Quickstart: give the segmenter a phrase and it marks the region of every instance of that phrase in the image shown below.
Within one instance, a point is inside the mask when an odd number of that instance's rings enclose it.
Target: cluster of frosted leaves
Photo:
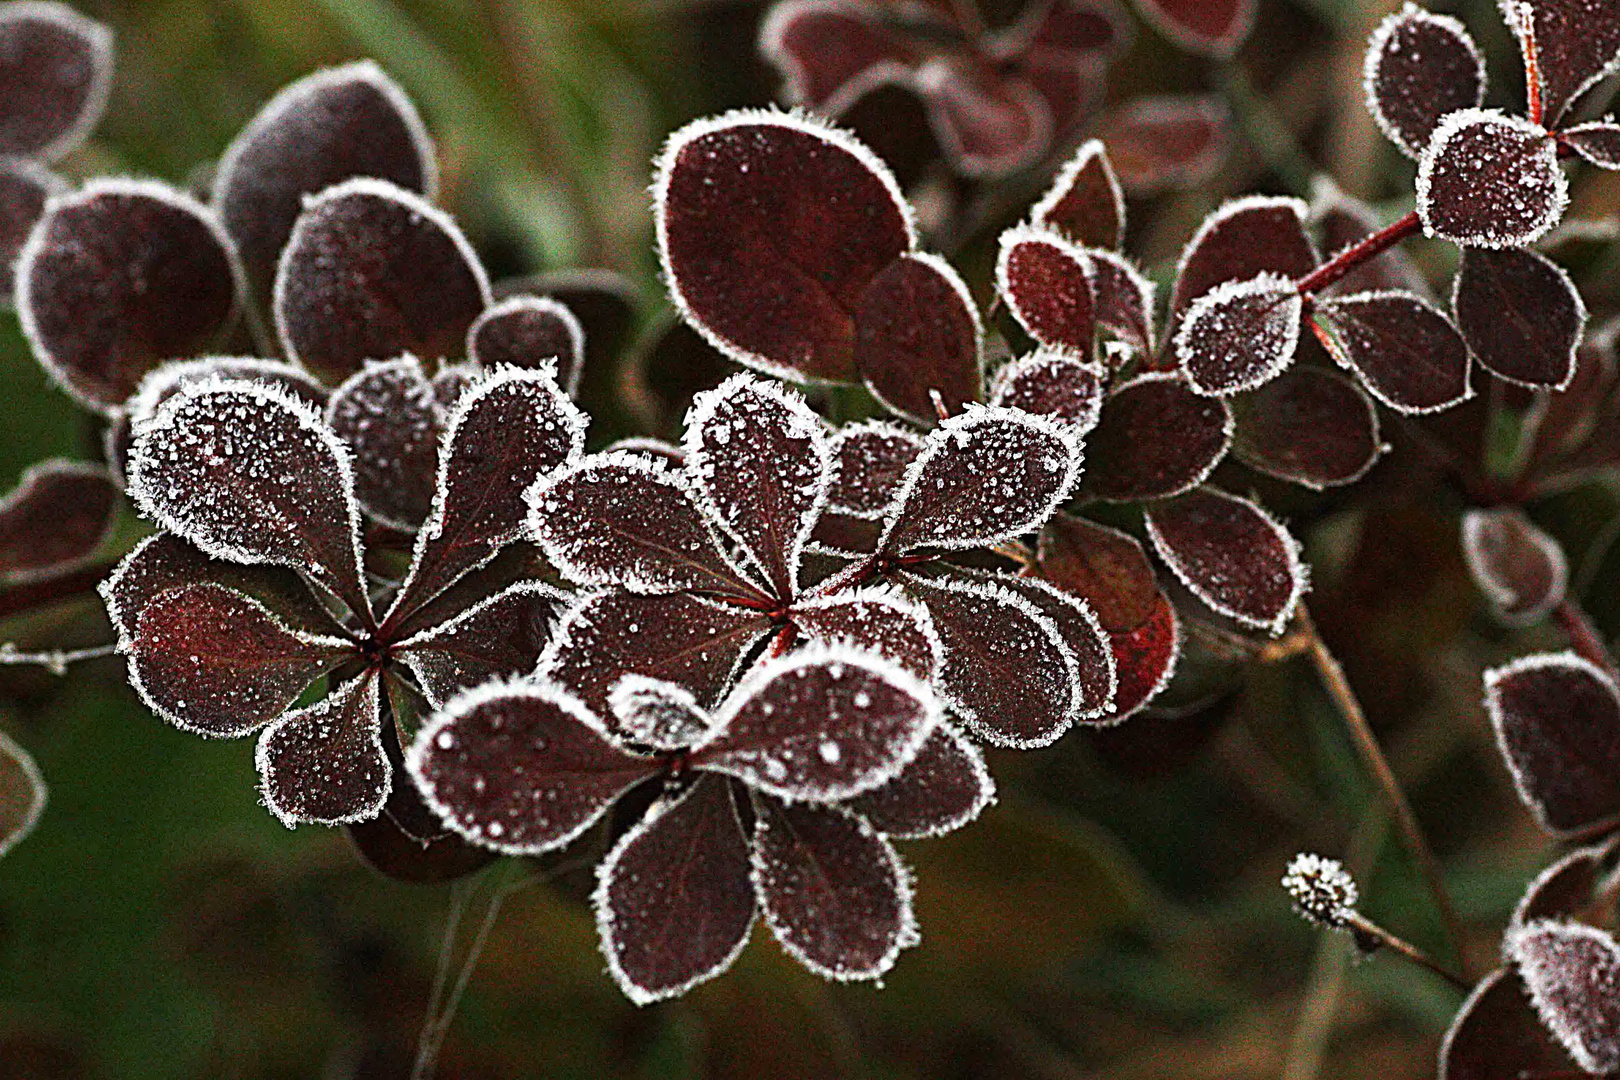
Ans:
[[[1526,69],[1538,82],[1545,123],[1558,127],[1581,98],[1609,74],[1620,68],[1620,12],[1601,0],[1497,0],[1507,23],[1515,32],[1526,55]]]
[[[840,644],[815,644],[759,664],[711,709],[679,685],[649,676],[626,676],[613,688],[604,714],[552,682],[493,683],[454,699],[421,733],[407,756],[407,767],[430,804],[456,832],[474,844],[511,854],[537,854],[564,846],[595,824],[630,790],[651,785],[654,801],[601,861],[594,900],[608,969],[637,1004],[673,997],[725,970],[740,952],[761,912],[786,950],[813,971],[837,980],[879,978],[916,938],[909,879],[888,838],[935,834],[974,816],[993,795],[977,752],[946,726],[928,684],[888,658]]]
[[[1002,233],[997,269],[997,287],[1009,310],[1032,339],[1049,348],[1066,350],[1086,359],[1095,351],[1099,334],[1120,343],[1139,356],[1152,353],[1154,345],[1154,287],[1126,257],[1113,248],[1085,246],[1066,235],[1081,222],[1067,223],[1055,215],[1065,211],[1079,212],[1082,194],[1064,181],[1082,179],[1084,175],[1062,176],[1032,212],[1032,222]],[[1110,213],[1112,201],[1105,192],[1093,192],[1092,213]],[[1096,159],[1106,163],[1107,157],[1098,149]]]
[[[155,712],[182,729],[217,738],[259,733],[257,760],[265,803],[286,824],[370,822],[403,797],[389,749],[399,744],[381,700],[400,691],[433,707],[468,686],[533,670],[562,597],[554,588],[495,570],[490,562],[522,532],[525,488],[582,452],[585,420],[546,371],[505,368],[473,379],[451,408],[437,457],[437,484],[407,572],[382,620],[375,617],[361,542],[355,465],[345,444],[315,406],[280,384],[215,375],[179,381],[138,425],[129,471],[129,493],[142,512],[167,530],[139,545],[101,587],[136,689]],[[295,709],[317,679],[330,674],[343,680],[313,704]],[[429,820],[416,841],[432,842]]]
[[[1485,704],[1519,794],[1544,828],[1558,836],[1580,835],[1611,826],[1620,815],[1620,797],[1613,779],[1620,774],[1620,694],[1613,672],[1572,653],[1527,655],[1484,674]]]
[[[57,576],[82,567],[103,547],[116,523],[121,500],[119,486],[105,467],[53,458],[26,469],[16,488],[0,499],[0,583],[15,584]]]
[[[43,813],[47,798],[47,787],[33,758],[4,732],[0,730],[0,858],[33,831]]]
[[[1439,121],[1420,159],[1416,183],[1417,209],[1426,233],[1461,245],[1488,248],[1523,247],[1541,238],[1561,220],[1568,201],[1568,181],[1559,163],[1556,138],[1538,124],[1497,111],[1471,108],[1449,113]]]
[[[1544,620],[1564,599],[1568,582],[1568,562],[1560,542],[1533,524],[1516,506],[1470,510],[1462,517],[1461,544],[1467,568],[1496,615],[1510,626],[1529,626]]]
[[[1409,2],[1401,10],[1386,17],[1372,35],[1365,58],[1363,77],[1369,111],[1385,135],[1408,157],[1419,159],[1443,117],[1459,110],[1477,108],[1483,103],[1487,79],[1483,57],[1464,26],[1452,17],[1430,13]]]

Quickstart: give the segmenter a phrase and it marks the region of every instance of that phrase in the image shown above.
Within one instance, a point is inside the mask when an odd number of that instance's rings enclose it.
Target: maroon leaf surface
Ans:
[[[116,522],[121,492],[105,467],[53,458],[27,468],[16,487],[0,499],[0,581],[16,583],[59,574],[83,565],[106,541]]]
[[[1117,530],[1067,514],[1057,514],[1042,528],[1037,553],[1037,565],[1042,576],[1061,590],[1087,600],[1102,629],[1112,634],[1126,633],[1142,625],[1154,614],[1162,597],[1146,553],[1134,538]]]
[[[329,383],[337,383],[358,370],[365,361],[391,358],[407,352],[428,360],[461,356],[469,327],[490,301],[489,284],[475,254],[452,220],[420,196],[385,180],[361,177],[328,188],[307,202],[282,252],[274,287],[274,320],[284,352]]]
[[[979,749],[953,728],[943,724],[931,734],[910,764],[893,780],[848,802],[845,807],[864,818],[879,834],[895,839],[913,839],[942,836],[974,820],[995,798],[995,786]]]
[[[756,913],[749,844],[742,831],[726,780],[703,776],[688,792],[663,797],[618,843],[598,867],[594,900],[604,955],[614,979],[633,1002],[643,1004],[677,996],[728,969],[747,942]]]
[[[1249,280],[1224,282],[1196,299],[1187,309],[1174,340],[1177,359],[1196,393],[1222,397],[1256,388],[1280,375],[1292,361],[1298,346],[1304,298],[1291,279],[1267,272]]]
[[[1033,353],[1010,362],[997,372],[990,397],[991,405],[1048,416],[1070,423],[1080,435],[1089,432],[1098,422],[1102,404],[1105,373],[1100,365],[1084,360],[1064,350],[1040,348]]]
[[[1368,205],[1347,195],[1325,175],[1313,179],[1310,215],[1321,251],[1331,259],[1390,224]],[[1353,268],[1335,283],[1320,291],[1326,294],[1340,294],[1395,289],[1427,296],[1429,289],[1427,281],[1406,249],[1396,246]]]
[[[1087,601],[1040,578],[994,574],[985,578],[1027,600],[1052,622],[1075,661],[1076,690],[1075,721],[1089,721],[1104,716],[1112,707],[1116,686],[1115,664],[1108,636]]]
[[[759,52],[783,74],[785,97],[791,102],[808,105],[827,116],[838,116],[873,87],[905,78],[920,57],[918,49],[902,34],[883,25],[876,12],[862,5],[833,0],[788,0],[773,7],[760,27]]]
[[[1151,355],[1155,348],[1154,320],[1155,302],[1155,285],[1124,256],[1106,250],[1089,249],[1092,291],[1098,328],[1111,334],[1143,356]]]
[[[1247,500],[1205,487],[1147,508],[1145,521],[1152,544],[1178,578],[1202,601],[1213,610],[1248,626],[1279,634],[1289,621],[1306,586],[1306,570],[1300,561],[1298,544],[1289,533],[1260,507]]]
[[[1295,280],[1312,272],[1319,259],[1306,229],[1308,209],[1299,199],[1267,196],[1250,196],[1229,201],[1206,218],[1182,251],[1171,299],[1172,318],[1178,318],[1198,299],[1225,282],[1249,281],[1264,273]]]
[[[553,362],[557,381],[571,396],[578,390],[585,360],[586,336],[582,324],[564,304],[552,298],[521,295],[502,300],[484,311],[469,328],[466,356],[487,369],[507,365],[523,368],[538,368]]]
[[[1537,252],[1518,249],[1494,250],[1478,248],[1465,250],[1454,283],[1452,301],[1459,331],[1481,364],[1497,376],[1533,388],[1563,390],[1574,376],[1576,357],[1587,315],[1585,304],[1570,277],[1562,268]]]
[[[1555,124],[1562,120],[1572,104],[1620,64],[1620,14],[1602,0],[1539,0],[1512,7],[1498,0],[1510,28],[1533,41],[1546,123]]]
[[[832,477],[827,500],[828,509],[859,517],[878,518],[888,511],[900,489],[907,469],[926,445],[923,439],[909,429],[879,421],[864,421],[846,425],[835,432],[832,439]]]
[[[207,352],[232,324],[237,313],[241,271],[223,232],[211,213],[177,190],[157,182],[104,177],[50,204],[19,256],[15,271],[16,309],[35,354],[48,373],[85,406],[105,413],[130,395],[146,372],[167,360]]]
[[[1207,478],[1231,446],[1234,420],[1227,402],[1195,393],[1180,373],[1151,372],[1119,385],[1103,404],[1100,421],[1086,441],[1087,468],[1081,493],[1098,499],[1126,501],[1168,497],[1195,487]]]
[[[1031,222],[1053,229],[1082,246],[1116,249],[1124,242],[1126,213],[1124,196],[1105,147],[1101,140],[1091,139],[1084,143],[1062,168],[1047,191],[1031,210]]]
[[[1520,1077],[1568,1074],[1577,1066],[1542,1024],[1530,1005],[1524,985],[1512,968],[1501,968],[1483,978],[1460,1008],[1445,1036],[1440,1051],[1439,1080],[1515,1080]]]
[[[1233,402],[1237,421],[1232,454],[1252,469],[1317,490],[1351,483],[1363,477],[1384,452],[1377,410],[1369,396],[1354,382],[1337,373],[1319,368],[1296,365],[1262,388]]]
[[[1499,616],[1511,625],[1528,626],[1543,620],[1564,599],[1568,578],[1568,561],[1558,541],[1537,527],[1516,507],[1469,510],[1463,517],[1461,529],[1462,552],[1472,577]]]
[[[326,410],[326,421],[352,452],[355,495],[366,515],[398,530],[415,531],[431,511],[444,418],[434,387],[416,358],[408,355],[395,360],[368,363],[332,392]]]
[[[1426,233],[1461,245],[1494,248],[1523,247],[1542,237],[1560,221],[1568,200],[1568,181],[1558,163],[1556,142],[1544,129],[1525,120],[1491,110],[1467,109],[1451,113],[1438,125],[1420,160],[1416,183],[1417,208]]]
[[[1573,918],[1602,899],[1599,888],[1607,871],[1611,868],[1612,842],[1578,849],[1560,858],[1531,881],[1514,910],[1510,925],[1523,926],[1539,920]]]
[[[1160,32],[1180,46],[1194,52],[1219,57],[1231,56],[1247,37],[1254,23],[1256,7],[1254,0],[1137,0],[1138,9]]]
[[[1610,120],[1577,125],[1561,131],[1558,136],[1560,141],[1573,149],[1585,160],[1604,169],[1613,170],[1620,169],[1620,125]]]
[[[1504,954],[1516,965],[1540,1019],[1587,1074],[1608,1074],[1620,1067],[1620,968],[1620,946],[1609,933],[1583,924],[1542,921],[1510,929],[1504,941]]]
[[[1133,193],[1144,194],[1163,189],[1196,185],[1210,178],[1227,160],[1234,136],[1230,114],[1223,100],[1215,96],[1189,95],[1162,95],[1137,98],[1108,117],[1101,136],[1123,186]]]
[[[1032,85],[1021,79],[1006,78],[977,57],[935,57],[908,82],[927,104],[931,129],[956,173],[969,177],[993,177],[1014,172],[1032,165],[1051,144],[1054,125],[1051,109]]]
[[[1116,722],[1131,716],[1149,703],[1169,682],[1175,671],[1180,653],[1180,626],[1174,607],[1161,592],[1150,617],[1134,630],[1111,634],[1117,674],[1117,683],[1113,711],[1102,719]]]
[[[550,635],[550,626],[568,598],[561,590],[540,581],[522,581],[486,598],[450,620],[405,639],[394,646],[393,653],[410,667],[429,703],[437,708],[456,693],[493,679],[527,675],[534,670]]]
[[[4,856],[33,831],[43,813],[47,799],[47,787],[33,758],[4,732],[0,732],[0,858]]]
[[[109,95],[113,73],[113,34],[107,26],[83,16],[62,2],[11,3],[0,9],[0,100],[6,104],[0,114],[0,156],[19,156],[53,160],[77,146],[99,119]]]
[[[790,613],[793,625],[810,638],[824,642],[837,643],[885,657],[923,681],[932,679],[942,662],[942,646],[926,609],[910,602],[887,588],[870,587],[797,602]]]
[[[954,411],[982,397],[980,345],[982,334],[978,310],[969,291],[955,270],[942,259],[921,252],[902,256],[877,275],[862,293],[856,313],[855,363],[868,389],[893,412],[927,424],[937,413],[932,394],[937,392],[947,410]]]
[[[1485,61],[1462,23],[1450,16],[1434,14],[1409,3],[1403,9],[1387,16],[1370,37],[1362,73],[1368,109],[1382,131],[1402,152],[1415,159],[1422,154],[1441,119],[1454,111],[1481,106],[1486,88]]]
[[[344,684],[317,704],[288,713],[262,732],[255,755],[264,803],[289,829],[301,823],[344,824],[375,819],[381,812],[390,790],[393,770],[382,742],[378,677],[368,671]]]
[[[35,224],[42,215],[49,198],[63,193],[67,188],[65,182],[44,167],[27,158],[0,158],[0,306],[11,306],[14,287],[14,265]]]
[[[1311,330],[1335,361],[1356,374],[1372,396],[1397,411],[1410,414],[1435,412],[1451,407],[1470,397],[1469,376],[1472,356],[1461,335],[1442,312],[1418,296],[1397,292],[1375,292],[1317,299],[1310,316]]]
[[[1053,231],[1020,225],[1001,234],[997,271],[997,288],[1011,312],[1028,333],[1040,343],[1087,357],[1093,352],[1096,330],[1096,308],[1091,281],[1090,261],[1084,250]]]

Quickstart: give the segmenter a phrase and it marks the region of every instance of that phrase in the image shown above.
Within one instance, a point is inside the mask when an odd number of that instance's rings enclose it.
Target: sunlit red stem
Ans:
[[[1419,231],[1421,227],[1420,218],[1415,210],[1388,226],[1356,243],[1296,282],[1296,286],[1302,294],[1310,295],[1330,287],[1358,267]]]
[[[1620,681],[1620,674],[1613,657],[1589,617],[1576,601],[1566,598],[1554,609],[1553,616],[1570,639],[1573,652],[1608,673],[1610,677]]]

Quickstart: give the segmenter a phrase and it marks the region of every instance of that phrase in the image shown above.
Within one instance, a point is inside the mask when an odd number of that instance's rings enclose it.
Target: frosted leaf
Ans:
[[[902,484],[907,468],[926,446],[923,438],[906,428],[880,421],[862,421],[839,428],[832,436],[833,474],[827,500],[829,510],[864,518],[880,518],[890,509]]]
[[[1117,249],[1123,244],[1126,222],[1125,199],[1105,146],[1100,140],[1090,139],[1065,163],[1046,192],[1030,211],[1032,223],[1054,229],[1076,243],[1090,247]]]
[[[1075,433],[1055,421],[1010,409],[980,406],[947,419],[929,434],[923,451],[908,468],[905,481],[889,514],[881,550],[890,555],[903,555],[925,547],[958,550],[991,545],[1037,527],[1070,495],[1081,471],[1081,451]]]
[[[11,307],[14,288],[14,265],[35,224],[43,214],[48,200],[67,191],[66,182],[38,163],[24,158],[0,158],[0,309]]]
[[[1385,135],[1408,157],[1419,158],[1441,119],[1454,111],[1481,106],[1487,86],[1484,59],[1463,24],[1452,17],[1430,13],[1409,2],[1399,11],[1388,15],[1371,36],[1363,67],[1363,82],[1369,112]]]
[[[621,452],[642,454],[663,461],[666,465],[678,468],[685,464],[685,451],[677,444],[658,438],[637,436],[622,438],[614,441],[604,448],[605,453]]]
[[[48,792],[42,775],[32,757],[4,732],[0,732],[0,858],[2,858],[36,828],[45,808]]]
[[[1281,373],[1291,363],[1298,345],[1304,298],[1290,279],[1266,272],[1249,280],[1222,283],[1193,302],[1188,308],[1175,337],[1175,354],[1193,389],[1204,395],[1226,396],[1258,388]]]
[[[1257,6],[1254,0],[1139,0],[1138,9],[1163,34],[1178,45],[1192,52],[1220,58],[1230,57],[1249,35],[1254,23]]]
[[[1539,1017],[1586,1073],[1604,1074],[1620,1068],[1620,944],[1607,932],[1578,923],[1542,921],[1510,928],[1504,940],[1504,955],[1515,963]]]
[[[252,597],[218,583],[187,584],[158,593],[142,609],[128,648],[130,681],[153,712],[182,730],[213,737],[237,737],[252,732],[293,705],[316,678],[357,654],[355,643],[338,637],[314,635],[292,628]]]
[[[992,405],[1054,417],[1072,424],[1079,435],[1089,432],[1097,423],[1102,404],[1105,373],[1101,366],[1084,360],[1067,351],[1042,347],[1024,357],[1011,361],[997,373],[990,397]]]
[[[227,239],[211,212],[177,190],[155,181],[106,178],[91,181],[76,191],[51,199],[18,257],[15,269],[15,302],[22,327],[42,367],[84,406],[105,413],[131,395],[145,373],[167,360],[208,352],[233,325],[239,310],[241,271]]]
[[[854,317],[862,294],[877,275],[915,245],[915,226],[897,183],[882,161],[847,133],[812,118],[767,111],[739,110],[687,125],[671,136],[657,162],[653,189],[659,253],[672,300],[681,313],[716,349],[737,362],[786,378],[856,382]]]
[[[1520,38],[1521,46],[1533,44],[1545,122],[1552,125],[1560,124],[1577,100],[1620,66],[1620,15],[1604,0],[1497,0],[1508,26]]]
[[[378,677],[367,671],[345,683],[316,705],[290,712],[264,730],[257,744],[255,758],[261,781],[261,794],[267,808],[290,829],[300,823],[341,824],[372,820],[381,813],[392,783],[392,767],[382,742]]]
[[[471,842],[506,854],[531,855],[563,847],[596,822],[626,790],[659,772],[659,762],[624,751],[604,734],[600,720],[572,695],[547,684],[489,682],[452,700],[421,730],[406,757],[406,767],[429,806],[457,833]]]
[[[549,639],[552,621],[570,597],[556,588],[541,581],[520,581],[490,596],[447,621],[406,638],[394,646],[392,652],[411,669],[429,704],[437,708],[456,693],[492,679],[516,677],[533,671]]]
[[[1420,159],[1416,183],[1417,208],[1426,234],[1466,246],[1496,248],[1523,247],[1542,237],[1560,221],[1568,201],[1568,181],[1559,164],[1556,141],[1541,126],[1493,110],[1467,109],[1448,114],[1435,130]]]
[[[1610,118],[1605,120],[1576,125],[1558,132],[1558,137],[1561,143],[1571,148],[1589,163],[1608,170],[1620,170],[1620,125]]]
[[[677,684],[630,673],[616,680],[609,694],[609,703],[616,722],[615,729],[628,742],[648,747],[657,752],[679,752],[703,741],[714,732],[714,723],[708,712],[700,706],[692,692]]]
[[[1020,225],[1001,233],[996,271],[996,288],[1019,323],[1037,342],[1050,347],[1062,348],[1082,356],[1092,355],[1096,333],[1096,306],[1092,285],[1090,260],[1085,250],[1051,230]]]
[[[212,356],[193,359],[173,360],[155,368],[144,376],[134,394],[124,403],[123,410],[131,427],[136,430],[144,424],[185,384],[215,378],[255,381],[279,386],[296,398],[318,409],[324,409],[329,399],[328,391],[302,368],[282,361],[250,357]]]
[[[1170,306],[1172,319],[1178,319],[1194,302],[1225,282],[1252,280],[1263,273],[1296,280],[1316,268],[1319,259],[1306,229],[1307,205],[1297,199],[1267,196],[1248,196],[1226,202],[1206,218],[1181,252]]]
[[[441,408],[447,412],[453,410],[464,394],[480,381],[487,372],[476,364],[469,362],[457,363],[442,363],[438,372],[430,379],[435,397]]]
[[[107,103],[113,76],[113,34],[107,26],[83,16],[64,3],[32,0],[0,6],[0,100],[6,103],[0,115],[0,155],[54,160],[79,145],[98,121]]]
[[[827,498],[831,452],[822,421],[797,394],[747,374],[736,374],[715,389],[698,394],[687,418],[683,447],[686,478],[703,506],[751,559],[777,599],[785,601],[797,592],[799,563],[816,518]]]
[[[720,548],[714,527],[680,474],[643,455],[618,452],[587,457],[550,475],[528,492],[530,533],[555,567],[570,581],[584,586],[611,585],[647,594],[694,591],[766,601],[760,587],[750,582]]]
[[[995,799],[995,786],[980,750],[951,726],[942,723],[927,739],[915,758],[893,781],[849,801],[845,807],[866,820],[878,833],[893,839],[914,839],[942,836],[976,819]]]
[[[982,331],[978,309],[968,288],[954,269],[940,257],[922,253],[909,253],[897,259],[875,277],[861,295],[856,313],[855,361],[865,386],[891,411],[922,423],[931,422],[937,412],[931,395],[937,393],[949,412],[981,399]]]
[[[1117,680],[1113,709],[1100,720],[1104,722],[1119,722],[1141,710],[1169,683],[1175,672],[1180,655],[1181,631],[1174,605],[1160,592],[1149,618],[1133,630],[1110,633],[1116,668]]]
[[[1215,95],[1155,95],[1138,97],[1108,115],[1101,135],[1124,189],[1138,195],[1168,189],[1196,186],[1214,176],[1228,159],[1235,136],[1231,114],[1223,99]]]
[[[1158,552],[1180,581],[1211,609],[1250,627],[1280,634],[1292,616],[1307,585],[1307,571],[1300,559],[1299,545],[1283,526],[1253,502],[1205,487],[1147,508],[1145,520],[1148,534]]]
[[[679,996],[728,969],[747,943],[757,910],[750,872],[750,845],[742,830],[725,779],[704,776],[687,792],[665,796],[620,840],[598,866],[594,903],[603,952],[611,973],[625,995],[639,1005]]]
[[[1503,507],[1488,509],[1471,509],[1463,515],[1461,530],[1462,552],[1472,577],[1500,619],[1513,626],[1528,626],[1544,620],[1564,598],[1568,580],[1568,561],[1558,541],[1534,525],[1517,507]]]
[[[1203,483],[1225,456],[1232,442],[1234,419],[1227,401],[1195,393],[1182,374],[1174,372],[1148,372],[1117,386],[1103,404],[1099,423],[1086,439],[1087,469],[1081,492],[1092,497],[1112,501],[1135,501],[1173,496]]]
[[[944,648],[944,661],[935,684],[938,693],[973,734],[996,745],[1026,748],[1048,745],[1070,728],[1080,708],[1081,694],[1076,661],[1054,621],[1026,598],[996,584],[945,578],[930,579],[908,574],[901,579],[907,593],[927,607]]]
[[[1528,999],[1526,988],[1512,967],[1504,967],[1489,974],[1478,983],[1461,1006],[1443,1040],[1440,1053],[1438,1080],[1508,1080],[1519,1077],[1569,1075],[1578,1067],[1538,1019]]]
[[[1571,278],[1560,266],[1533,250],[1466,249],[1454,281],[1452,301],[1459,331],[1480,363],[1500,378],[1536,389],[1564,390],[1574,377],[1577,353],[1587,316],[1586,307]]]
[[[141,428],[130,463],[128,492],[143,513],[213,556],[237,562],[288,565],[310,576],[364,619],[371,613],[361,574],[360,521],[348,451],[314,410],[279,388],[259,383],[209,379],[186,384]]]
[[[1592,906],[1599,897],[1599,889],[1612,866],[1613,844],[1606,843],[1597,846],[1582,848],[1568,853],[1546,868],[1531,881],[1515,908],[1510,922],[1510,926],[1521,926],[1545,919],[1573,918]]]
[[[1570,653],[1527,655],[1484,674],[1485,704],[1505,759],[1521,797],[1543,827],[1557,836],[1579,834],[1612,822],[1620,813],[1620,791],[1612,780],[1620,766],[1620,693],[1611,676],[1589,661]]]
[[[15,584],[58,575],[85,565],[106,542],[116,524],[121,502],[119,488],[105,467],[59,459],[51,459],[28,467],[15,488],[0,498],[0,582]]]
[[[368,363],[333,391],[326,409],[327,422],[352,452],[355,475],[355,495],[369,517],[407,533],[419,527],[431,509],[444,416],[433,387],[417,358],[408,355],[395,360]]]
[[[1100,330],[1111,334],[1144,356],[1155,352],[1154,320],[1155,300],[1155,285],[1124,256],[1108,250],[1087,249],[1096,320]]]
[[[455,834],[443,829],[434,818],[438,834],[427,838],[418,837],[395,821],[394,801],[404,789],[420,804],[411,782],[401,769],[396,768],[389,801],[380,815],[371,821],[349,824],[343,827],[354,852],[365,865],[388,878],[410,884],[437,884],[453,882],[483,869],[496,859],[495,853],[468,843]]]
[[[1331,259],[1388,225],[1387,221],[1366,204],[1346,194],[1327,176],[1318,176],[1312,180],[1310,217],[1320,249]],[[1394,289],[1427,296],[1429,286],[1410,254],[1398,245],[1357,266],[1321,292],[1329,295]]]
[[[363,61],[315,72],[281,89],[254,117],[222,155],[213,181],[213,200],[226,229],[242,256],[257,304],[267,311],[278,257],[303,209],[303,199],[353,177],[375,177],[432,198],[436,187],[434,152],[419,114],[398,84],[374,63]]]
[[[489,284],[473,250],[452,220],[419,195],[382,179],[360,177],[329,187],[306,202],[281,254],[274,285],[273,308],[277,332],[285,354],[329,383],[337,383],[359,369],[366,360],[384,359],[410,353],[428,360],[461,356],[471,324],[490,301]]]
[[[552,367],[561,386],[572,396],[577,393],[585,361],[586,336],[582,324],[567,306],[554,299],[519,294],[501,301],[482,312],[469,329],[466,350],[469,359],[487,368],[510,366],[525,368]]]
[[[1108,636],[1087,601],[1040,578],[987,573],[982,578],[1027,600],[1052,622],[1074,660],[1076,680],[1073,720],[1090,721],[1107,715],[1112,708],[1116,689],[1116,667]]]
[[[887,588],[870,587],[797,602],[789,613],[793,624],[806,636],[819,641],[841,643],[856,649],[884,656],[923,681],[931,679],[942,664],[942,646],[927,610]]]
[[[772,622],[759,612],[682,594],[651,596],[609,591],[581,596],[562,617],[539,663],[540,674],[577,694],[599,717],[612,717],[610,693],[620,676],[633,674],[676,684],[691,692],[704,708],[713,708],[728,691],[737,668],[772,628]]]
[[[927,685],[890,660],[843,645],[813,643],[786,656],[764,662],[750,672],[714,713],[715,736],[692,752],[691,765],[733,775],[759,790],[798,802],[834,803],[892,780],[913,757],[940,719],[940,709]]]
[[[1139,542],[1126,533],[1068,514],[1057,514],[1042,528],[1037,551],[1037,564],[1041,576],[1059,588],[1087,601],[1103,630],[1112,633],[1126,632],[1141,626],[1153,613],[1161,597],[1152,567]]]
[[[439,466],[432,508],[417,537],[411,566],[390,615],[402,615],[434,597],[474,569],[485,564],[504,547],[525,537],[531,509],[525,495],[539,480],[580,459],[588,418],[563,394],[549,369],[502,368],[485,374],[460,395],[448,419],[438,455]]]
[[[1352,483],[1366,474],[1384,453],[1377,410],[1372,400],[1356,383],[1335,372],[1321,368],[1295,365],[1264,387],[1235,401],[1236,425],[1232,455],[1254,470],[1316,490]]]
[[[1316,299],[1310,318],[1311,331],[1336,362],[1354,373],[1373,396],[1396,411],[1409,414],[1430,413],[1450,408],[1471,396],[1469,380],[1472,357],[1464,340],[1443,312],[1417,295],[1395,292],[1374,292]]]

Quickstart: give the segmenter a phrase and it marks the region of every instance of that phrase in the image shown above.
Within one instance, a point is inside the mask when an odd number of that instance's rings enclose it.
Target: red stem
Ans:
[[[1592,663],[1620,682],[1620,675],[1612,655],[1589,617],[1576,601],[1566,598],[1554,609],[1553,616],[1570,639],[1573,651],[1582,658]]]
[[[1308,295],[1318,292],[1338,282],[1353,270],[1419,231],[1422,225],[1419,216],[1415,210],[1388,226],[1356,243],[1296,282],[1296,286],[1301,293]]]

